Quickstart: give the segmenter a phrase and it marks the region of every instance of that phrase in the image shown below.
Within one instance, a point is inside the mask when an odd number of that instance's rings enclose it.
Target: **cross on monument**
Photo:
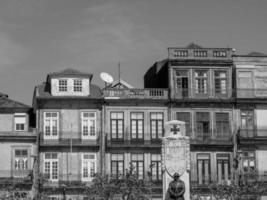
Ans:
[[[171,133],[172,131],[175,136],[180,130],[180,127],[179,129],[178,125],[173,125],[172,129],[171,127]]]

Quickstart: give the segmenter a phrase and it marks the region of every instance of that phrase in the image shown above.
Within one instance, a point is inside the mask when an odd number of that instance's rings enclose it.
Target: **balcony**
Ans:
[[[236,97],[239,98],[249,99],[252,98],[259,98],[259,99],[263,98],[267,98],[267,89],[265,88],[237,88],[236,91]]]
[[[33,170],[0,170],[0,185],[19,185],[17,184],[26,185],[31,185],[33,182]]]
[[[0,139],[10,139],[27,140],[35,140],[37,138],[37,134],[36,129],[32,128],[31,128],[27,131],[0,131]]]
[[[103,95],[105,99],[144,99],[163,100],[167,100],[168,98],[168,90],[166,89],[107,89],[103,90]]]
[[[88,140],[75,138],[75,139],[64,138],[60,138],[58,139],[40,139],[40,146],[99,146],[99,140]]]
[[[230,133],[223,135],[219,135],[215,134],[214,137],[211,132],[210,133],[206,133],[198,134],[197,135],[195,138],[191,138],[190,140],[190,144],[194,144],[196,145],[201,144],[218,145],[233,145],[233,140],[231,135],[230,134]]]
[[[107,147],[118,148],[132,148],[136,147],[137,148],[143,147],[148,148],[160,148],[162,143],[161,139],[149,140],[140,140],[142,139],[136,140],[130,139],[129,141],[128,139],[122,140],[124,139],[117,140],[111,139],[113,140],[108,140],[106,137],[106,145]]]

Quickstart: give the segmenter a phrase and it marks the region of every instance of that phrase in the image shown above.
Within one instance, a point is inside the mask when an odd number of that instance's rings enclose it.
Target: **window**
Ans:
[[[152,141],[154,139],[158,139],[162,138],[163,134],[163,113],[150,113],[150,127],[151,137]]]
[[[252,137],[254,134],[254,114],[253,110],[241,110],[241,135],[247,137]]]
[[[94,112],[82,112],[82,138],[85,139],[91,139],[96,137],[96,113]]]
[[[210,114],[207,112],[197,112],[196,115],[196,119],[197,135],[198,139],[200,139],[204,141],[210,138],[211,131],[210,130]]]
[[[15,150],[14,161],[14,176],[17,177],[25,176],[28,174],[25,174],[25,170],[28,170],[28,150],[26,149],[17,149]]]
[[[78,79],[75,79],[74,82],[74,89],[73,87],[74,92],[82,92],[82,80]]]
[[[93,178],[96,172],[96,155],[94,154],[83,154],[82,157],[82,180],[85,181],[92,181]]]
[[[202,184],[205,184],[206,185],[210,183],[211,172],[210,165],[210,155],[208,154],[197,154],[197,170],[198,184],[204,185]]]
[[[124,116],[123,112],[111,112],[110,116],[112,117],[110,117],[111,123],[110,121],[111,125],[111,139],[114,140],[118,140],[123,139],[124,120]]]
[[[44,139],[58,139],[58,126],[59,128],[58,112],[44,112]]]
[[[227,92],[227,75],[226,71],[215,71],[215,94],[226,94]]]
[[[134,172],[135,172],[139,179],[143,179],[144,177],[144,155],[142,154],[132,154],[131,157],[131,162],[134,168]]]
[[[177,95],[181,96],[182,97],[188,97],[189,90],[188,87],[189,89],[188,76],[188,71],[186,70],[177,70],[175,71],[176,85]]]
[[[195,84],[196,94],[207,94],[207,83],[208,85],[207,81],[208,81],[207,71],[202,70],[200,71],[195,71]]]
[[[58,157],[57,153],[45,153],[44,166],[44,170],[45,176],[48,180],[53,181],[58,181]]]
[[[25,131],[26,127],[26,114],[24,113],[15,113],[14,117],[15,131]]]
[[[190,112],[177,112],[176,114],[176,118],[177,120],[185,122],[186,130],[186,136],[190,136],[191,128]]]
[[[157,180],[162,180],[161,162],[161,154],[152,154],[151,157],[151,168],[152,180],[159,181]]]
[[[136,140],[143,140],[144,123],[144,117],[143,113],[132,113],[130,114],[131,130],[131,139]]]
[[[217,172],[218,182],[221,183],[224,181],[226,181],[230,180],[230,158],[228,154],[217,154]]]
[[[67,80],[65,79],[60,79],[59,82],[59,92],[66,92],[67,90]]]
[[[230,136],[230,130],[229,117],[229,113],[217,113],[215,114],[216,122],[216,133],[218,138],[222,138],[222,139],[228,136]]]
[[[111,154],[111,173],[114,177],[118,179],[123,177],[122,176],[124,175],[124,158],[123,154]]]
[[[256,170],[255,165],[255,156],[254,152],[245,152],[241,153],[243,154],[243,170],[245,174],[253,174],[255,171]]]

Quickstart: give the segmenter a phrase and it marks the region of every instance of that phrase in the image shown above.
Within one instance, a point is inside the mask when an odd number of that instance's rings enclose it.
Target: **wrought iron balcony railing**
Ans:
[[[3,184],[32,184],[33,180],[33,170],[0,170],[0,185]]]
[[[103,95],[105,99],[164,99],[168,100],[168,90],[166,89],[157,89],[159,88],[153,89],[147,89],[149,88],[143,89],[115,89],[111,88],[113,89],[107,89],[103,90]]]

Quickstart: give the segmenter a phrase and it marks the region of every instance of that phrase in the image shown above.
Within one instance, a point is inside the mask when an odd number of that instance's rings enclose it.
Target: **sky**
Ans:
[[[157,0],[0,0],[0,92],[8,94],[10,98],[31,106],[34,87],[44,81],[48,73],[55,72],[70,68],[93,74],[93,83],[103,88],[104,84],[99,77],[100,72],[106,72],[112,75],[114,79],[118,79],[118,64],[120,61],[121,71],[121,78],[137,88],[143,88],[143,75],[154,62],[167,58],[167,47],[183,47],[193,42],[205,47],[226,47],[235,48],[238,54],[246,54],[252,51],[267,53],[267,0]]]

